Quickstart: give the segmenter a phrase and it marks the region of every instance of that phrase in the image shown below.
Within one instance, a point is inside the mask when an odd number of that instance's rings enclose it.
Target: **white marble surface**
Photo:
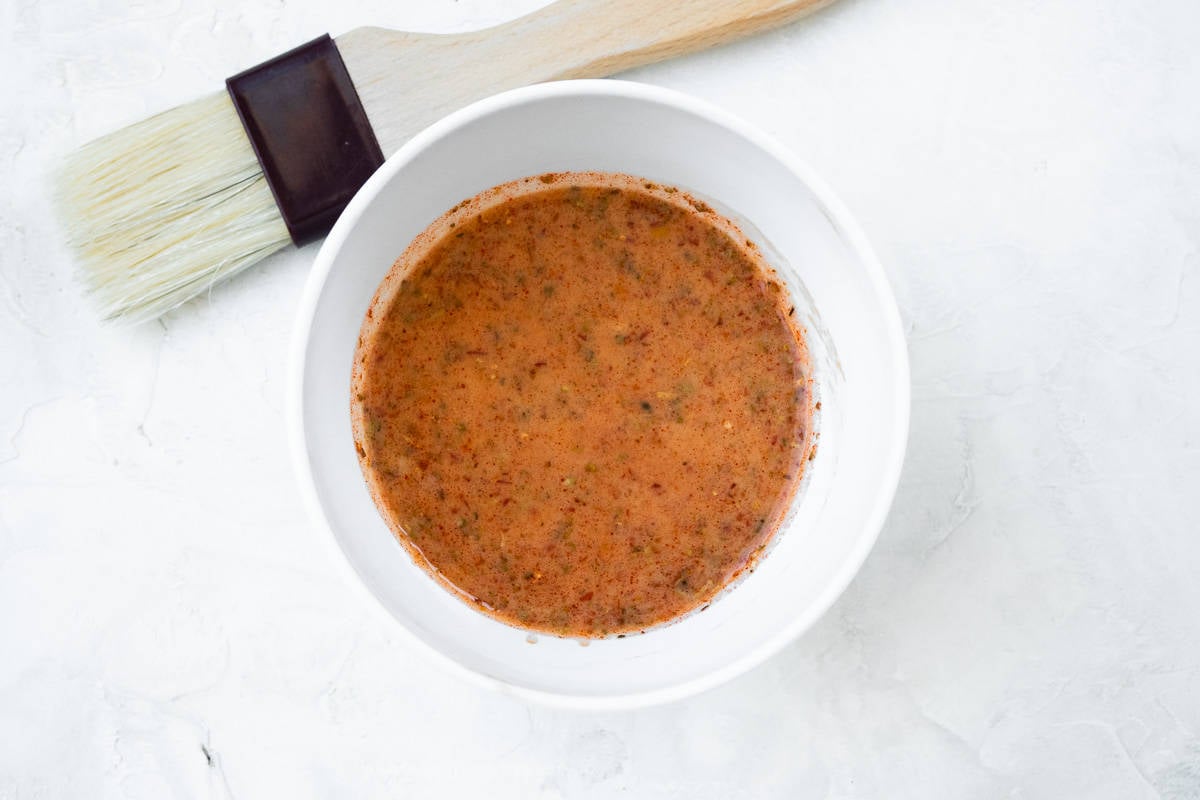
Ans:
[[[829,615],[807,636],[749,675],[688,702],[633,713],[585,715],[536,708],[464,685],[408,651],[341,579],[297,502],[280,418],[290,321],[314,247],[280,257],[155,324],[132,330],[98,326],[73,280],[46,199],[44,173],[68,147],[217,86],[226,75],[317,34],[367,23],[449,31],[507,19],[538,0],[339,3],[213,0],[6,0],[0,13],[0,437],[0,798],[490,797],[835,798],[1200,798],[1200,93],[1200,6],[1193,0],[906,0],[845,0],[817,18],[736,46],[637,72],[633,77],[703,95],[774,132],[822,172],[860,216],[892,278],[907,325],[915,379],[909,459],[890,520],[864,570]]]

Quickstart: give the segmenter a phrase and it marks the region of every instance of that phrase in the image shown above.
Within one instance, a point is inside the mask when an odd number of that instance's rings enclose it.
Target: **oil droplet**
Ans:
[[[527,635],[525,640],[529,644],[536,644],[538,641],[538,637],[533,633]]]

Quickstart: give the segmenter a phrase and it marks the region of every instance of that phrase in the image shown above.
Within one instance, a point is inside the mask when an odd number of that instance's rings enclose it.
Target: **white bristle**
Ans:
[[[79,256],[85,283],[106,318],[134,322],[155,318],[290,243],[290,237],[234,106],[226,93],[222,92],[166,112],[92,142],[68,158],[58,177],[58,194],[68,240]]]

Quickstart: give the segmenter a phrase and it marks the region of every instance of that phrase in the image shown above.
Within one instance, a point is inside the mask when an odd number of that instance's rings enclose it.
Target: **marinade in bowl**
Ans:
[[[757,249],[730,221],[687,193],[625,174],[557,172],[500,185],[452,208],[412,242],[380,285],[362,327],[355,356],[351,407],[355,446],[372,498],[397,539],[429,574],[483,611],[517,627],[565,636],[596,637],[642,631],[702,607],[755,561],[774,535],[796,490],[813,447],[813,384],[808,349],[786,290]]]

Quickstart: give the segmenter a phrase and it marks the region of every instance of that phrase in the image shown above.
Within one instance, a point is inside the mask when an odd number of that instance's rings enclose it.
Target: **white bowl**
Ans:
[[[623,81],[569,81],[532,86],[491,97],[452,114],[413,138],[367,182],[344,211],[316,257],[295,330],[289,405],[290,434],[302,494],[360,584],[419,648],[477,682],[526,697],[574,707],[617,708],[678,699],[728,680],[766,659],[811,625],[846,587],[872,547],[892,500],[903,460],[909,413],[909,375],[904,337],[887,280],[861,230],[822,181],[785,149],[749,125],[707,104],[671,91]],[[581,643],[544,635],[535,638],[484,615],[450,593],[414,564],[392,535],[371,501],[356,459],[349,416],[351,363],[362,319],[379,282],[412,238],[449,207],[485,189],[521,176],[569,170],[626,172],[691,191],[733,218],[768,252],[806,317],[822,409],[818,422],[819,444],[806,481],[770,550],[750,575],[720,596],[708,609],[642,634]]]

